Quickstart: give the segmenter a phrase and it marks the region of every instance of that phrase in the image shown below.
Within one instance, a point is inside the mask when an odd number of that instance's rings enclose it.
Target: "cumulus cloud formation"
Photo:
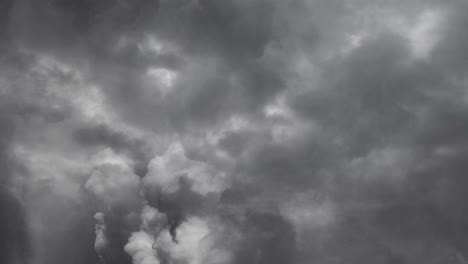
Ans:
[[[125,250],[128,254],[132,255],[133,263],[138,264],[158,264],[160,263],[156,256],[153,248],[154,240],[151,236],[144,232],[137,232],[132,234],[127,245],[125,246]]]
[[[148,173],[144,178],[144,182],[149,188],[154,187],[159,188],[161,193],[170,193],[177,192],[180,187],[180,181],[187,180],[191,183],[191,189],[195,192],[204,195],[211,193],[223,191],[225,188],[226,183],[223,182],[224,175],[208,164],[204,162],[188,159],[186,156],[185,150],[181,144],[175,143],[169,147],[163,156],[155,158],[148,163]]]
[[[0,179],[0,263],[53,264],[57,263],[172,264],[380,263],[385,264],[422,263],[468,263],[468,221],[466,163],[468,137],[467,48],[468,4],[461,0],[438,1],[428,0],[284,0],[6,0],[0,2]]]

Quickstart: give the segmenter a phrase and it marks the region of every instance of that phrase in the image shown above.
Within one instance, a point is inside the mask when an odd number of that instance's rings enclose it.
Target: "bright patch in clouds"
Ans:
[[[147,74],[149,78],[151,83],[161,92],[163,96],[171,92],[174,86],[175,82],[177,78],[177,73],[174,71],[164,68],[150,68],[147,70]]]
[[[418,21],[414,27],[410,27],[408,31],[408,36],[410,40],[411,46],[413,53],[416,58],[427,58],[431,51],[433,47],[437,44],[438,40],[438,27],[441,23],[442,17],[441,11],[435,10],[426,10],[418,17]]]

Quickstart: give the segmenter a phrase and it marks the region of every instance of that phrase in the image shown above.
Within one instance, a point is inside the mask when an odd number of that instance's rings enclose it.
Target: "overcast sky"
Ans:
[[[353,264],[468,264],[468,4],[466,0],[85,0],[1,0],[0,11],[0,263],[13,264]]]

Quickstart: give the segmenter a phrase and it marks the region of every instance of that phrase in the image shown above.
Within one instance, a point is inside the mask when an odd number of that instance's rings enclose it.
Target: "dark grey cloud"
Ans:
[[[13,0],[9,0],[7,1],[2,1],[1,6],[2,13],[1,16],[2,18],[0,22],[0,42],[2,43],[1,48],[2,56],[8,47],[10,38],[10,34],[9,23],[10,13],[13,6]]]
[[[4,263],[28,263],[30,256],[30,238],[28,233],[27,220],[23,205],[3,186],[0,193],[0,212],[1,217],[0,226],[0,230],[2,237],[0,244],[0,260]]]
[[[295,234],[293,228],[285,219],[280,216],[275,214],[266,213],[248,212],[246,221],[243,224],[244,232],[247,234],[242,246],[237,251],[233,263],[293,263],[295,260],[296,249],[295,244]]]
[[[27,263],[58,263],[66,261],[72,263],[101,263],[93,247],[95,236],[93,228],[94,223],[92,207],[78,204],[76,201],[68,201],[52,193],[50,188],[44,185],[42,190],[35,190],[35,193],[28,194],[29,198],[27,204],[27,212],[29,212],[29,222],[30,228],[28,241],[31,243],[31,249],[30,258]]]
[[[347,238],[355,244],[349,253],[338,250],[338,256],[344,253],[348,262],[357,257],[357,262],[376,261],[380,263],[407,263],[430,256],[434,246],[438,248],[438,258],[445,256],[446,261],[457,262],[457,254],[465,255],[465,240],[457,234],[464,231],[465,207],[460,201],[463,195],[454,186],[464,189],[465,183],[459,175],[464,169],[460,161],[465,156],[463,149],[464,136],[457,133],[463,130],[465,113],[464,100],[459,98],[462,88],[450,80],[464,70],[459,64],[449,71],[448,61],[455,63],[455,59],[448,58],[454,53],[447,53],[448,49],[453,50],[461,42],[443,38],[435,48],[431,58],[424,62],[407,62],[409,49],[404,46],[405,39],[381,37],[365,42],[343,61],[338,63],[324,79],[327,89],[309,92],[294,99],[291,105],[306,119],[331,127],[331,131],[345,138],[344,149],[349,148],[350,157],[366,156],[380,159],[373,150],[397,145],[412,149],[414,159],[401,185],[393,186],[383,178],[378,178],[379,171],[374,172],[367,177],[377,177],[370,186],[366,177],[355,186],[349,182],[340,188],[339,195],[346,199],[357,199],[360,208],[369,208],[365,211],[349,211],[344,214],[352,214],[355,222],[363,230],[357,231],[354,225],[347,222],[340,224],[344,234],[349,233],[360,238]],[[413,255],[395,246],[395,241],[413,241],[409,247],[417,247],[424,252],[421,256]],[[461,26],[462,22],[454,16],[447,19],[452,27]],[[392,162],[390,157],[381,157],[383,163]],[[374,244],[383,244],[384,248],[378,250]],[[337,234],[335,239],[344,239],[342,234]],[[360,250],[367,250],[362,252],[363,259],[358,258]],[[399,177],[390,171],[389,177]],[[456,52],[463,53],[460,46]],[[392,168],[380,167],[384,171]],[[368,238],[363,238],[364,234],[370,234]],[[381,256],[373,258],[373,253]],[[343,246],[337,243],[334,248]],[[435,258],[434,263],[442,260]],[[440,33],[446,34],[449,30]]]
[[[75,139],[80,145],[89,146],[98,146],[109,147],[113,149],[118,153],[122,153],[129,156],[134,162],[134,169],[136,174],[143,177],[147,172],[147,165],[150,159],[150,155],[147,144],[144,138],[139,138],[130,136],[121,131],[116,130],[104,124],[98,124],[94,125],[78,127],[73,133]]]
[[[159,26],[163,34],[176,41],[191,53],[202,55],[211,55],[220,56],[228,65],[240,63],[260,57],[272,36],[272,24],[275,4],[270,1],[233,1],[229,0],[218,1],[205,0],[201,1],[161,1],[161,8]]]
[[[120,34],[131,31],[137,33],[141,28],[145,27],[148,17],[157,11],[158,1],[116,1],[112,0],[99,2],[91,1],[64,1],[60,0],[26,1],[15,1],[11,15],[10,28],[14,29],[11,33],[19,44],[34,48],[40,48],[48,51],[52,48],[59,53],[85,49],[92,56],[107,56],[110,45]],[[21,20],[20,15],[27,19]],[[36,41],[31,41],[33,36]]]
[[[433,56],[434,62],[441,67],[441,70],[450,75],[462,75],[466,70],[466,60],[463,54],[466,46],[465,44],[467,40],[466,35],[461,30],[467,24],[466,17],[462,14],[467,7],[463,1],[452,1],[454,2],[449,12],[451,19],[443,24],[442,41],[435,49]]]
[[[388,263],[465,263],[468,256],[467,223],[465,161],[467,150],[468,98],[466,90],[466,4],[461,1],[445,1],[289,0],[284,2],[263,0],[159,0],[119,1],[21,0],[0,3],[0,167],[2,175],[0,232],[4,238],[0,247],[1,263],[186,263]]]
[[[405,105],[410,104],[417,100],[425,80],[420,80],[416,70],[420,65],[405,65],[409,50],[406,42],[401,36],[383,33],[368,41],[358,48],[343,61],[339,61],[326,66],[330,69],[324,73],[325,84],[317,90],[301,93],[291,101],[293,109],[306,118],[320,123],[342,134],[350,144],[345,147],[351,147],[350,151],[365,152],[379,144],[408,127],[412,114],[405,110]]]
[[[14,193],[10,188],[11,182],[15,180],[16,173],[20,169],[21,165],[16,163],[14,157],[11,153],[11,143],[15,130],[15,124],[16,118],[13,110],[7,98],[0,98],[1,105],[0,124],[0,189],[0,232],[2,236],[0,248],[0,261],[4,263],[27,263],[31,255],[31,248],[28,224],[27,221],[27,213],[22,200],[18,197],[18,193]]]

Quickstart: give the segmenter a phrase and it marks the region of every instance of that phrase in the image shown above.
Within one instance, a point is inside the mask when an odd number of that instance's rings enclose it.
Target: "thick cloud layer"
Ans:
[[[467,46],[468,4],[461,0],[440,1],[298,0],[104,0],[9,0],[0,2],[0,233],[0,263],[56,264],[61,263],[207,264],[406,263],[466,263],[468,259],[468,221],[466,163],[468,137]]]

